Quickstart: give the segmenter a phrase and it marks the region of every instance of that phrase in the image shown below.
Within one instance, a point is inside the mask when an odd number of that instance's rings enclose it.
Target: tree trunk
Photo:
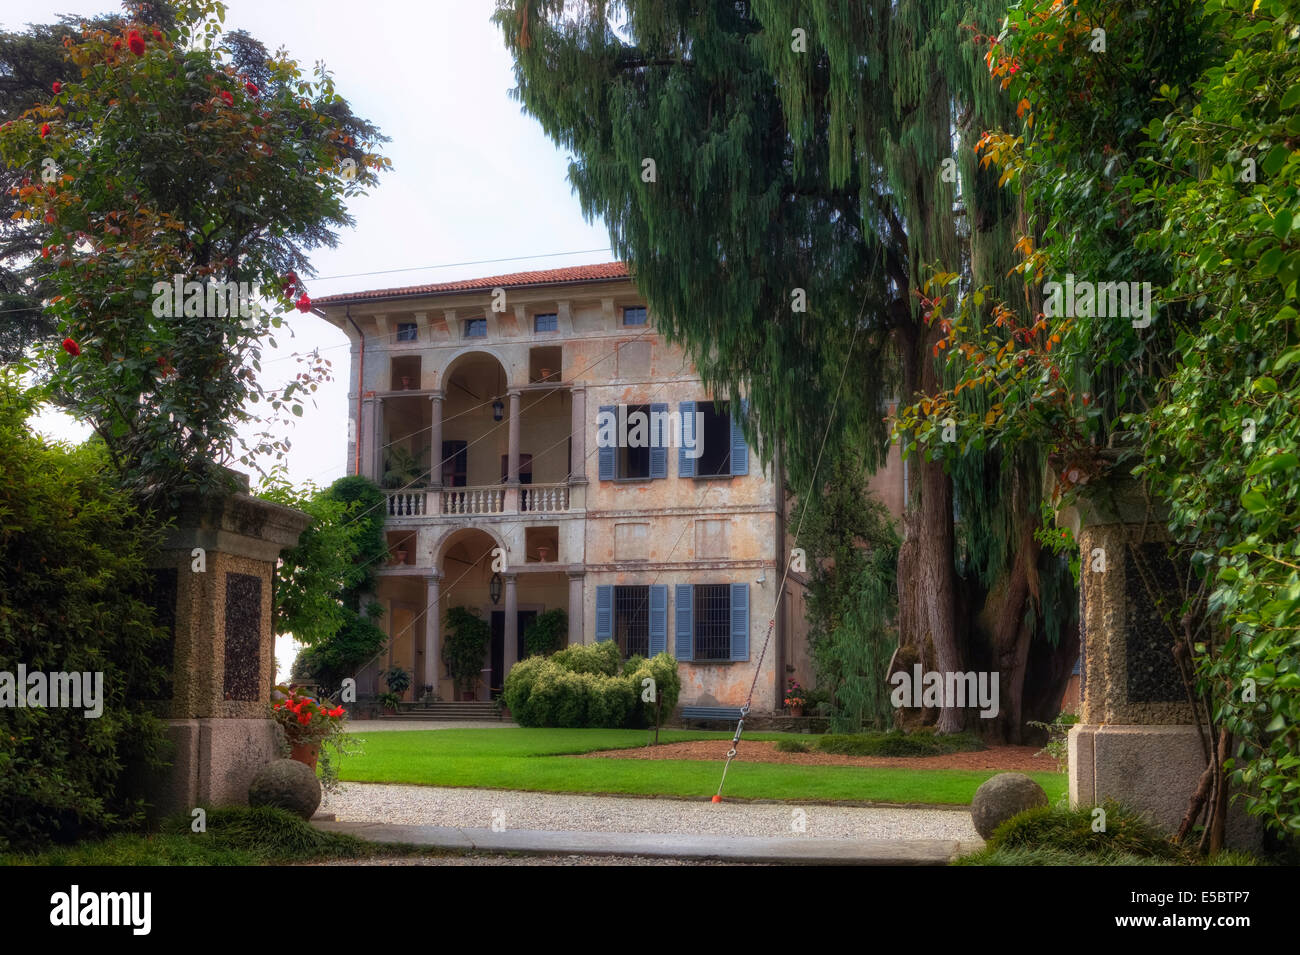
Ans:
[[[904,537],[899,551],[898,574],[900,594],[899,622],[900,646],[910,646],[926,670],[931,666],[941,674],[961,672],[962,666],[955,625],[956,581],[954,562],[953,494],[951,481],[940,460],[928,461],[919,455],[915,462],[905,504]],[[938,336],[938,327],[929,330],[915,323],[911,328],[900,329],[900,351],[903,357],[904,400],[910,402],[920,393],[934,395],[938,385],[933,361],[929,359],[929,351]],[[940,709],[937,730],[943,734],[962,730],[965,716],[960,708],[945,705]]]

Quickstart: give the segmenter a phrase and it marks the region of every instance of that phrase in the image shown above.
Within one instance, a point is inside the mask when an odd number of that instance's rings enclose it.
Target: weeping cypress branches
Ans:
[[[724,3],[691,5],[638,0],[625,4],[620,35],[594,7],[539,0],[501,0],[496,17],[516,61],[517,97],[554,140],[575,155],[568,172],[585,216],[606,221],[615,252],[629,263],[663,333],[688,348],[707,386],[721,397],[747,392],[755,421],[748,422],[751,440],[770,458],[772,436],[781,434],[783,461],[795,486],[806,486],[823,436],[859,449],[868,467],[881,462],[887,445],[881,410],[894,387],[888,372],[887,277],[863,241],[857,184],[831,188],[825,168],[829,149],[814,141],[796,157],[772,78],[758,55],[762,26],[742,9]],[[831,413],[842,375],[846,396]],[[653,181],[644,180],[645,160],[654,160]]]

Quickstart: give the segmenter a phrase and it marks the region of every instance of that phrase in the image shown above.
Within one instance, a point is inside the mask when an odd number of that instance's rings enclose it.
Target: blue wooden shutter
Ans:
[[[668,403],[650,404],[650,455],[649,470],[651,479],[666,478],[668,473],[667,458],[667,448],[671,430],[667,425]],[[658,419],[658,427],[654,424]],[[657,420],[656,413],[660,416]]]
[[[696,402],[680,402],[679,407],[679,414],[681,418],[682,446],[679,450],[679,462],[678,471],[679,477],[694,477],[696,473],[696,465],[699,449],[695,447],[696,457],[689,457],[686,450],[695,444],[700,438],[694,434]]]
[[[739,422],[745,414],[748,402],[737,400],[732,402],[732,408],[739,407],[739,412],[732,417],[730,433],[730,442],[731,446],[730,455],[731,467],[729,472],[733,475],[748,475],[748,449],[743,430]]]
[[[693,661],[693,585],[680,584],[675,587],[675,655],[678,660]]]
[[[749,583],[730,584],[731,644],[731,661],[745,661],[749,659]]]
[[[613,611],[613,585],[601,585],[596,587],[596,640],[599,642],[611,639],[613,627],[612,623]]]
[[[598,481],[614,480],[616,476],[616,446],[598,447]],[[601,406],[598,410],[601,416],[607,413],[617,416],[617,406]],[[597,417],[597,440],[599,443],[601,417]]]
[[[666,652],[667,610],[668,604],[668,585],[652,585],[649,589],[649,653],[650,657]]]

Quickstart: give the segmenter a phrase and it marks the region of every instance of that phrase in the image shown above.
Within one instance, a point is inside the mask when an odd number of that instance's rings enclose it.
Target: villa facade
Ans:
[[[790,552],[779,461],[764,469],[735,419],[747,411],[743,399],[709,394],[684,351],[665,342],[621,262],[355,293],[316,299],[316,310],[352,339],[347,472],[365,475],[384,487],[390,562],[379,571],[375,598],[383,607],[389,646],[358,677],[363,695],[381,690],[380,672],[398,664],[414,674],[408,700],[431,690],[444,702],[457,697],[440,649],[448,607],[464,606],[491,623],[492,639],[472,698],[483,701],[498,693],[510,668],[523,654],[523,632],[536,614],[559,607],[567,611],[569,644],[616,640],[625,656],[666,651],[679,659],[683,705],[740,706],[754,683],[754,712],[779,711],[785,682],[806,659],[802,574],[786,579],[786,600],[776,600]],[[770,625],[773,633],[766,657],[758,661]]]

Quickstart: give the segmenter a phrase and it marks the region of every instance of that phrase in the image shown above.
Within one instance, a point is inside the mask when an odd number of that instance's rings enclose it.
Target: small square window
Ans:
[[[623,310],[623,326],[638,326],[645,325],[647,320],[647,312],[644,306],[626,307]]]
[[[418,340],[418,326],[415,322],[407,323],[404,322],[397,325],[396,340],[400,342],[413,342]]]
[[[539,313],[534,316],[534,332],[549,332],[558,330],[558,317],[556,313]]]
[[[464,338],[487,338],[487,318],[477,318],[475,319],[466,319],[464,325]]]

